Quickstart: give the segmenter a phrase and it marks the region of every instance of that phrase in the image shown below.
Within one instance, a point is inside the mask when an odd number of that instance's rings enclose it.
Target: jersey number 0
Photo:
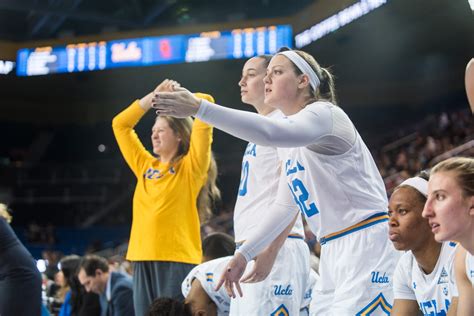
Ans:
[[[245,196],[247,192],[247,184],[249,173],[249,162],[247,161],[245,161],[242,166],[242,172],[241,179],[239,187],[238,195],[241,196]]]

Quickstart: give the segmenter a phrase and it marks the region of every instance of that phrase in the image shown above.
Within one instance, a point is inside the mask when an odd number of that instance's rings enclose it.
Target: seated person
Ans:
[[[117,272],[110,272],[107,260],[97,255],[86,255],[81,261],[79,268],[78,277],[79,281],[84,287],[87,292],[92,292],[100,295],[100,302],[102,311],[102,315],[113,316],[132,316],[135,314],[133,302],[133,290],[132,279],[127,275]]]
[[[425,172],[419,176],[408,179],[398,186],[393,193],[389,202],[389,237],[397,250],[406,251],[402,256],[395,270],[393,283],[394,293],[394,304],[390,315],[417,315],[421,313],[425,315],[446,315],[451,304],[453,296],[457,296],[455,286],[453,282],[453,263],[456,244],[451,242],[439,243],[435,239],[427,219],[422,217],[422,212],[427,198],[428,176]]]

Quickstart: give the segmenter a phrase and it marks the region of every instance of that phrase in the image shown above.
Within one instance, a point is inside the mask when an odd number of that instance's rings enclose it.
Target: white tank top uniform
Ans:
[[[321,315],[370,314],[389,315],[393,301],[392,278],[398,256],[388,237],[387,216],[386,209],[388,204],[383,182],[371,154],[348,117],[340,108],[328,102],[316,102],[309,105],[296,114],[279,120],[261,117],[252,113],[221,107],[203,100],[197,114],[198,118],[230,134],[260,145],[284,148],[283,170],[277,195],[271,214],[261,221],[257,233],[252,235],[238,251],[248,260],[253,258],[290,223],[295,214],[294,203],[306,218],[309,226],[322,244],[320,279],[316,287],[314,301],[323,309],[315,311]]]
[[[456,295],[457,289],[453,288],[452,280],[454,279],[454,260],[456,249],[456,244],[451,242],[444,242],[437,262],[435,267],[430,274],[426,274],[419,266],[411,251],[406,252],[401,258],[397,265],[394,276],[394,295],[395,299],[413,300],[417,302],[423,315],[446,315],[451,304],[452,297]]]

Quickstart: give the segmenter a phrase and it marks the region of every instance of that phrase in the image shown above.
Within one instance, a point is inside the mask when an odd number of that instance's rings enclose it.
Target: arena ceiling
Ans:
[[[234,1],[212,0],[109,0],[103,1],[87,0],[0,0],[0,40],[16,41],[27,41],[48,39],[64,36],[74,36],[91,35],[114,31],[127,31],[151,28],[182,26],[200,24],[242,21],[251,19],[274,18],[291,15],[302,10],[316,0],[244,0]]]
[[[462,97],[459,102],[466,102],[464,95],[464,70],[469,59],[474,57],[474,17],[467,0],[387,0],[387,3],[374,11],[303,48],[310,53],[325,67],[330,66],[336,78],[339,101],[348,109],[385,106],[395,108],[403,106],[410,110],[418,106],[434,103],[453,102],[453,95]],[[213,0],[169,0],[165,1],[133,0],[94,1],[90,0],[0,0],[0,41],[13,41],[19,44],[51,39],[90,36],[112,32],[118,33],[135,30],[169,28],[225,23],[245,26],[246,21],[273,18],[299,17],[302,11],[307,19],[300,22],[299,28],[294,27],[294,34],[322,20],[308,8],[339,1],[351,4],[357,0],[241,0],[237,1]],[[239,97],[236,87],[243,60],[224,60],[205,63],[162,65],[151,67],[127,68],[67,75],[58,75],[23,78],[12,75],[0,77],[0,90],[4,103],[0,116],[25,118],[30,113],[36,113],[36,106],[48,99],[48,108],[61,110],[66,99],[70,102],[70,87],[73,87],[75,108],[81,109],[81,115],[71,116],[59,111],[64,117],[79,118],[90,117],[92,121],[108,118],[117,111],[121,103],[142,94],[145,87],[153,87],[160,78],[173,78],[179,80],[190,89],[213,92],[218,100],[235,104]],[[17,103],[27,110],[17,114]],[[353,111],[366,117],[371,111]],[[55,86],[55,98],[51,98],[51,86]],[[202,73],[209,74],[202,81]],[[24,90],[35,92],[25,95]],[[130,81],[137,83],[131,87]]]

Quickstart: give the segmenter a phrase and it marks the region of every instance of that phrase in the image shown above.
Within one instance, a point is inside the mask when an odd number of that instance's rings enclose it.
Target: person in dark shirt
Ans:
[[[64,275],[64,277],[71,290],[66,296],[66,298],[59,315],[62,316],[101,316],[101,310],[99,296],[94,293],[87,293],[82,285],[81,285],[77,276],[77,271],[80,265],[81,257],[74,255],[70,255],[61,259],[60,264],[60,268]]]
[[[11,217],[5,205],[0,203],[0,315],[5,316],[12,315],[23,316],[41,315],[41,276],[36,266],[35,260],[19,240],[10,226]]]

